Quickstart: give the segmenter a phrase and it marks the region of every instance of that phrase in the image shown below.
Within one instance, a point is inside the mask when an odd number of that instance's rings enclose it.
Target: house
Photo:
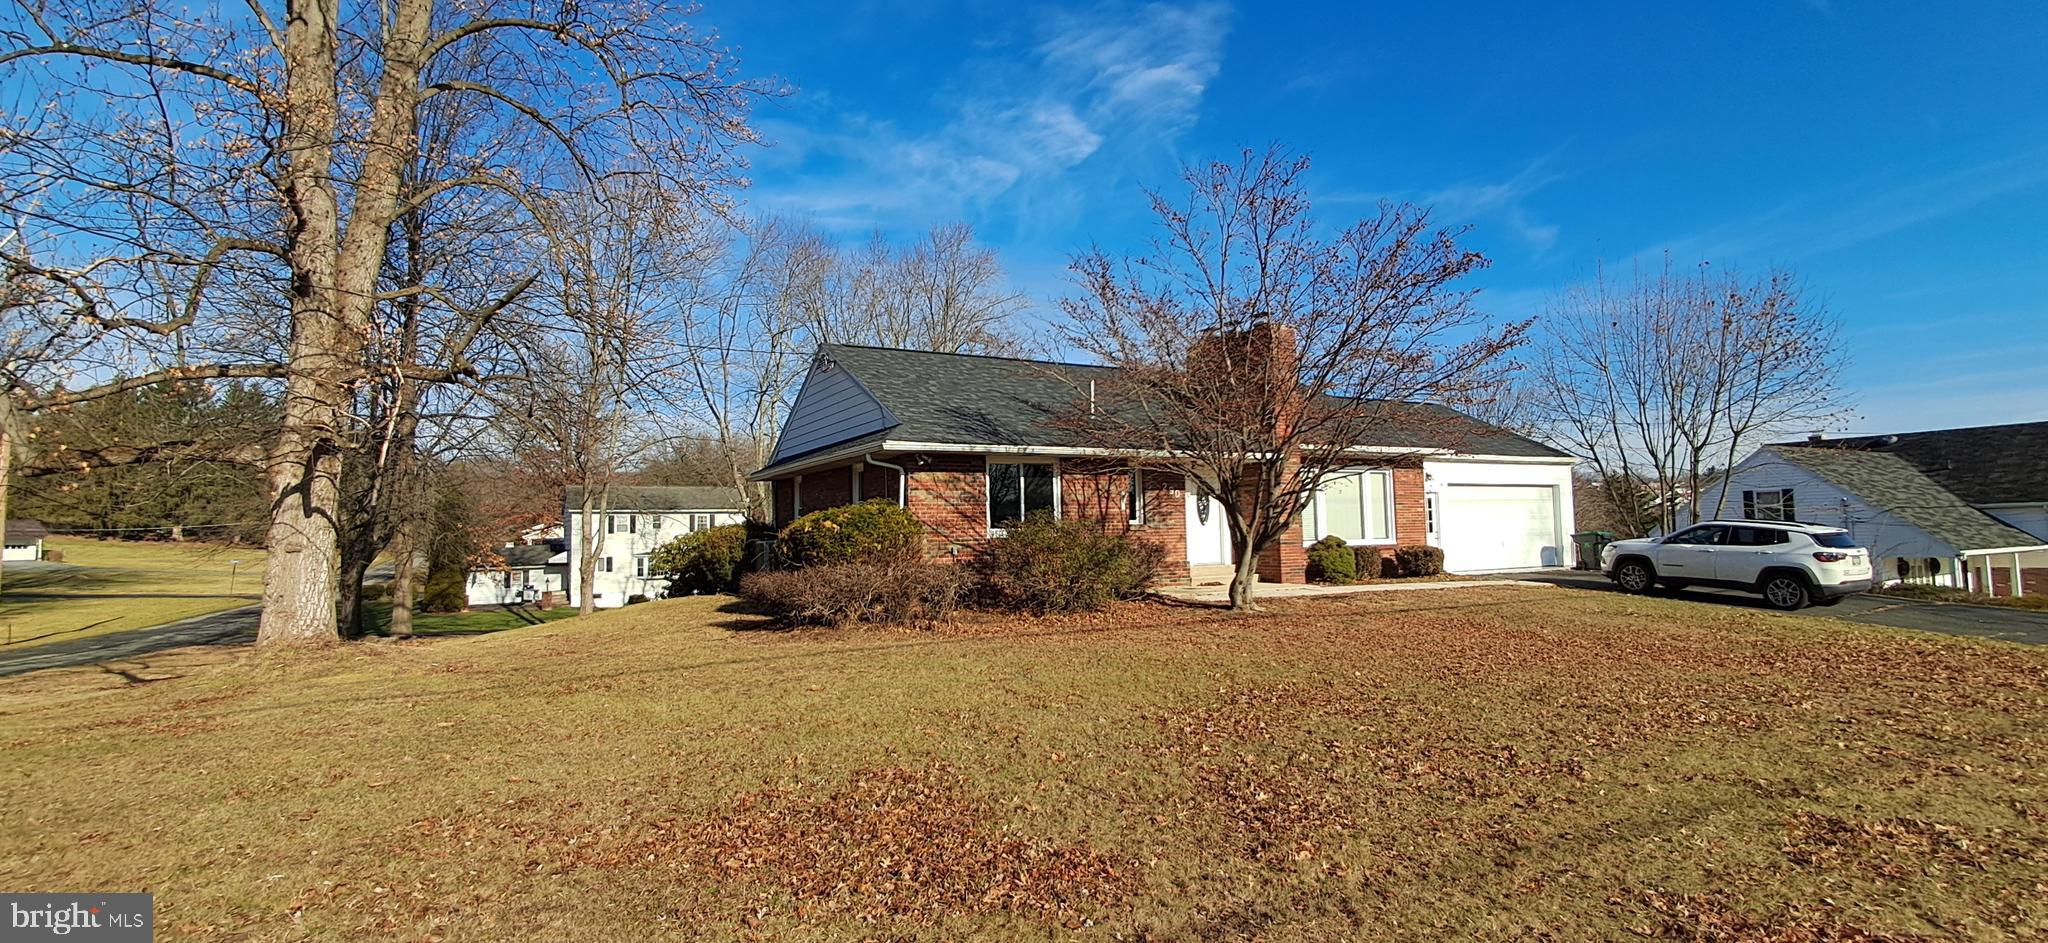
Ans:
[[[49,532],[39,521],[31,519],[17,519],[4,522],[4,549],[0,549],[0,561],[11,562],[43,560],[43,541]]]
[[[1003,533],[1003,524],[1036,510],[1097,520],[1163,548],[1168,579],[1226,579],[1232,559],[1227,524],[1211,498],[1176,474],[1132,466],[1142,450],[1084,447],[1049,419],[1075,400],[1077,386],[1113,376],[1115,368],[834,344],[817,351],[768,463],[752,479],[771,482],[773,520],[779,527],[806,512],[876,497],[898,502],[926,526],[928,554],[938,559],[970,558]],[[1262,581],[1305,582],[1307,546],[1320,536],[1337,535],[1356,545],[1434,544],[1445,549],[1447,569],[1464,572],[1527,569],[1563,565],[1572,513],[1572,457],[1522,436],[1480,423],[1437,404],[1400,404],[1409,420],[1390,428],[1385,442],[1360,451],[1359,463],[1327,478],[1291,534],[1257,561]],[[1455,445],[1446,445],[1431,431],[1448,418],[1466,430]]]
[[[2027,423],[1833,439],[1820,438],[1767,445],[1729,470],[1724,480],[1704,490],[1696,509],[1700,516],[1792,519],[1843,527],[1874,556],[1880,578],[1961,587],[2004,595],[2048,591],[2048,422]]]
[[[581,600],[581,564],[586,553],[597,558],[592,594],[595,605],[604,608],[623,606],[631,596],[658,597],[667,587],[667,581],[650,577],[649,556],[657,548],[682,535],[716,526],[745,522],[745,501],[740,491],[732,487],[612,485],[594,494],[591,521],[581,521],[585,488],[566,488],[564,510],[566,585],[569,600]],[[593,535],[586,547],[586,531]]]
[[[509,544],[495,550],[497,565],[476,568],[469,572],[466,587],[467,602],[471,606],[539,602],[542,596],[551,594],[559,601],[565,602],[569,568],[565,541],[558,540]]]

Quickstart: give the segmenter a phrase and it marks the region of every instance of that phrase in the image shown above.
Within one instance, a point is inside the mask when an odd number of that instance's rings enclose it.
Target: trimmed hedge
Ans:
[[[1093,521],[1057,519],[1045,512],[1037,512],[1007,528],[1007,537],[994,541],[978,563],[983,599],[993,607],[1041,614],[1099,609],[1114,600],[1135,598],[1145,593],[1156,579],[1164,553],[1158,546],[1121,533],[1106,531]]]
[[[1318,540],[1307,550],[1307,578],[1315,582],[1343,585],[1353,583],[1357,577],[1356,556],[1353,550],[1343,538],[1331,534]]]
[[[799,567],[921,559],[923,527],[910,513],[888,500],[876,499],[808,513],[787,525],[779,535],[780,550],[788,564]]]
[[[1363,581],[1381,578],[1388,575],[1382,555],[1381,547],[1367,545],[1354,548],[1354,560],[1357,579]]]
[[[959,567],[943,564],[917,563],[900,560],[884,563],[870,562],[817,565],[798,570],[750,573],[740,579],[740,596],[763,608],[787,625],[833,626],[865,622],[925,627],[951,618],[967,591],[969,578]]]
[[[1399,577],[1416,577],[1436,575],[1443,573],[1444,553],[1441,548],[1423,545],[1409,545],[1396,548],[1393,555],[1394,568]]]
[[[730,592],[737,588],[749,529],[744,523],[713,527],[682,535],[656,549],[650,556],[649,567],[651,573],[670,580],[664,596],[671,598],[692,595]]]

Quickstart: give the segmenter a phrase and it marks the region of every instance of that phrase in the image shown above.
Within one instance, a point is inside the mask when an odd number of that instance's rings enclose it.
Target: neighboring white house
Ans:
[[[31,519],[6,520],[4,527],[4,550],[0,550],[0,561],[13,562],[42,560],[43,556],[43,540],[47,534],[45,527],[38,521]]]
[[[744,498],[736,488],[708,486],[637,486],[613,485],[596,498],[588,528],[582,520],[583,488],[567,488],[564,507],[567,598],[572,604],[581,599],[581,563],[586,553],[597,558],[592,597],[597,608],[622,607],[631,596],[660,597],[668,581],[650,576],[649,556],[655,549],[685,534],[717,526],[741,523],[745,520]],[[596,536],[585,549],[586,530]]]
[[[472,606],[538,602],[543,594],[566,594],[568,561],[565,543],[558,539],[546,542],[513,544],[495,549],[499,565],[474,569],[469,572],[466,587],[468,604]],[[567,596],[561,596],[561,601],[568,602]]]
[[[1730,470],[1722,481],[1704,489],[1695,510],[1700,517],[1796,520],[1842,527],[1873,554],[1879,580],[1920,582],[1964,587],[1997,594],[2048,593],[2048,422],[1784,443],[1765,446]]]

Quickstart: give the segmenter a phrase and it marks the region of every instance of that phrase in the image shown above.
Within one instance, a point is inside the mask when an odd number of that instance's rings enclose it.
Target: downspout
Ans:
[[[899,508],[907,508],[907,470],[903,466],[878,460],[870,454],[863,456],[863,462],[894,470],[899,473],[898,502]]]

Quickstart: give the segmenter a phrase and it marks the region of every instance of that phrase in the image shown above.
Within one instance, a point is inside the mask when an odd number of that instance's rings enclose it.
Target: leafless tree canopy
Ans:
[[[1544,340],[1530,386],[1539,421],[1558,441],[1591,463],[1612,507],[1643,519],[1626,521],[1627,528],[1641,532],[1681,525],[1680,516],[1714,470],[1730,468],[1743,453],[1772,438],[1828,426],[1849,416],[1850,406],[1839,384],[1843,362],[1838,322],[1825,306],[1809,300],[1794,275],[1775,269],[1753,279],[1703,266],[1692,272],[1674,270],[1668,259],[1660,269],[1635,272],[1623,282],[1601,272],[1590,284],[1565,291],[1545,318]],[[1719,515],[1723,507],[1695,508],[1696,514]]]
[[[743,81],[714,36],[696,28],[685,10],[620,1],[533,8],[411,0],[351,6],[336,0],[212,9],[203,21],[150,1],[92,0],[65,5],[15,0],[0,40],[0,72],[37,110],[0,117],[0,196],[16,236],[5,246],[7,265],[51,286],[34,317],[89,345],[55,367],[43,361],[6,377],[25,412],[170,379],[253,376],[282,382],[284,419],[267,458],[273,512],[261,641],[316,643],[334,639],[340,458],[360,430],[357,390],[371,370],[433,383],[477,378],[470,354],[540,271],[457,283],[392,279],[391,232],[408,213],[443,211],[542,234],[546,197],[623,175],[656,179],[667,192],[716,208],[740,173],[733,146],[755,139],[745,120],[750,100],[773,89]],[[421,297],[448,317],[442,343],[384,343],[383,305]]]
[[[1461,280],[1486,264],[1482,256],[1459,247],[1455,231],[1434,228],[1421,207],[1387,204],[1378,214],[1332,231],[1318,225],[1301,178],[1309,162],[1276,148],[1183,170],[1184,195],[1150,194],[1160,231],[1147,253],[1121,259],[1098,249],[1077,256],[1071,267],[1080,292],[1062,303],[1068,319],[1066,343],[1122,370],[1067,420],[1076,431],[1104,447],[1148,449],[1150,464],[1180,472],[1221,498],[1238,563],[1232,604],[1248,608],[1256,557],[1283,534],[1327,472],[1361,461],[1357,449],[1386,442],[1394,425],[1417,435],[1420,411],[1407,407],[1414,400],[1472,395],[1496,383],[1527,324],[1489,327]]]

